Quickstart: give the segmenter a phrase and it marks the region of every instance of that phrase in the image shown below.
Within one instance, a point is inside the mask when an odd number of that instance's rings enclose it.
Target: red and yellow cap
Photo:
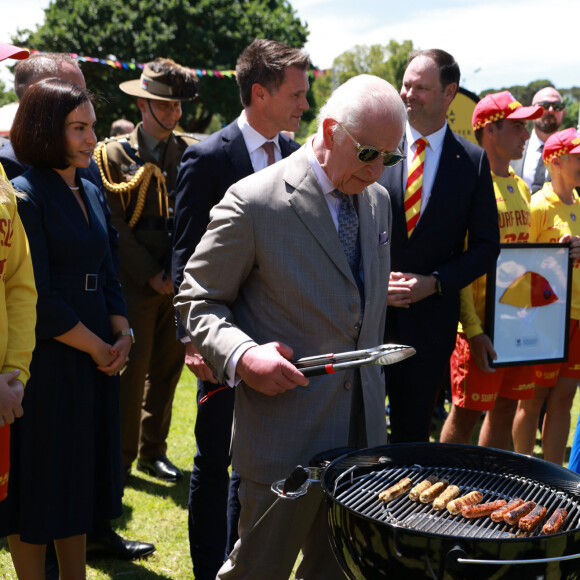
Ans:
[[[504,91],[497,93],[489,94],[482,98],[477,104],[474,110],[472,120],[472,125],[474,131],[502,119],[518,119],[527,120],[536,119],[542,116],[543,110],[541,106],[536,105],[525,107],[518,101],[513,96],[509,91]]]
[[[26,49],[17,47],[4,43],[0,42],[0,61],[10,58],[12,59],[21,60],[28,58],[30,52]]]
[[[558,132],[551,135],[545,142],[542,155],[544,163],[547,164],[551,162],[553,158],[567,154],[573,154],[580,153],[580,132],[574,128],[569,128]]]

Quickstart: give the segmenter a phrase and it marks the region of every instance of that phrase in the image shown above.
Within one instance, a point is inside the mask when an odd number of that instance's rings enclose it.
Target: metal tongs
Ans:
[[[292,362],[297,369],[298,369],[306,376],[312,376],[335,373],[339,371],[371,365],[390,365],[401,361],[408,358],[416,353],[415,349],[409,346],[393,344],[384,344],[376,347],[363,350],[345,352],[336,354],[332,353],[323,355],[302,358]]]

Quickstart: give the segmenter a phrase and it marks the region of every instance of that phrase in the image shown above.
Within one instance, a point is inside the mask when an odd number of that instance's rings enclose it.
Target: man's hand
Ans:
[[[161,271],[154,276],[148,280],[148,284],[159,294],[173,294],[173,286],[171,278],[163,271]]]
[[[489,356],[493,360],[497,360],[497,354],[489,337],[486,334],[482,333],[469,339],[471,355],[479,368],[485,372],[492,373],[496,371],[489,364]]]
[[[289,362],[293,355],[293,351],[289,346],[276,342],[252,347],[245,351],[238,362],[235,373],[250,387],[264,394],[271,396],[283,393],[298,386],[308,386],[309,380]]]
[[[409,304],[417,302],[436,292],[436,280],[434,276],[409,273],[391,272],[389,281],[388,298],[388,305],[408,308]]]
[[[388,289],[388,298],[387,302],[388,306],[408,308],[411,302],[411,288],[416,282],[416,278],[407,279],[401,272],[391,272],[390,275]]]
[[[213,373],[208,366],[199,352],[191,342],[185,343],[185,364],[190,371],[199,379],[210,383],[219,384]]]
[[[20,374],[20,370],[15,370],[11,372],[0,374],[0,427],[4,427],[5,424],[12,424],[16,418],[22,417],[23,413],[22,402],[23,394],[24,390],[22,382],[17,379]]]
[[[580,256],[580,236],[573,236],[569,234],[564,234],[559,241],[561,243],[569,243],[570,251],[570,258],[574,263]]]

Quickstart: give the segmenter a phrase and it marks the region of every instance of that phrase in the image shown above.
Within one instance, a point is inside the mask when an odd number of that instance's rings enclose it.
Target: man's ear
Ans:
[[[323,120],[322,126],[323,130],[322,133],[323,139],[326,149],[331,150],[336,142],[335,139],[335,132],[338,126],[336,120],[329,118]]]
[[[146,103],[146,99],[139,97],[137,100],[137,106],[140,112],[142,113],[145,111]]]
[[[255,104],[261,102],[263,102],[268,93],[267,89],[262,85],[258,83],[253,83],[251,91],[251,104]]]

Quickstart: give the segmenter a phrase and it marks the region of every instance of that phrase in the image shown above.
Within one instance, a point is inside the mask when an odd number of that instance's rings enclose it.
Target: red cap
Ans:
[[[28,50],[20,48],[4,43],[0,42],[0,61],[10,58],[20,60],[26,59],[30,54]]]
[[[553,158],[559,156],[567,154],[575,154],[580,153],[580,133],[574,128],[569,128],[552,134],[547,140],[544,145],[542,156],[543,160],[546,165],[551,162]]]
[[[527,120],[536,119],[542,116],[543,110],[541,106],[536,105],[525,107],[513,97],[509,91],[504,91],[487,95],[478,102],[474,110],[472,120],[473,131],[505,118],[508,119],[514,119]]]

